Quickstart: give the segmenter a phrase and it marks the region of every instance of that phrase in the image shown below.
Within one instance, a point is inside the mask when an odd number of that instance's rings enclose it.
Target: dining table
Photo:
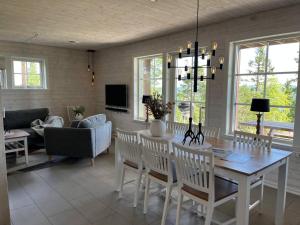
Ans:
[[[288,173],[288,162],[292,152],[287,151],[274,148],[266,149],[257,148],[246,144],[238,144],[230,140],[219,138],[209,137],[205,137],[204,145],[194,144],[189,145],[188,140],[184,146],[189,146],[194,149],[203,149],[210,150],[216,153],[214,158],[215,166],[215,174],[236,181],[238,184],[238,192],[236,216],[236,225],[248,225],[249,223],[250,188],[252,182],[273,171],[278,169],[277,199],[276,202],[274,215],[274,221],[275,225],[283,225],[284,221],[284,217],[286,197],[286,189]],[[117,138],[116,137],[115,148],[115,161],[116,183],[116,190],[118,190],[120,183],[120,166],[121,162],[120,151],[122,147]],[[172,143],[182,143],[183,135],[170,133],[166,133],[163,137],[153,137],[154,138],[160,140],[166,140],[169,142],[171,151],[172,151]],[[139,135],[152,136],[149,129],[136,131]]]

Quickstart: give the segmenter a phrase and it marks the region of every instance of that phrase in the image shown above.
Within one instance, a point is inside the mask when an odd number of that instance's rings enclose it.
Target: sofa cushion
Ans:
[[[106,115],[102,114],[98,114],[98,115],[91,116],[84,119],[80,121],[79,125],[78,123],[78,128],[95,128],[100,126],[104,124],[105,124],[106,120]]]
[[[49,114],[49,112],[48,108],[40,108],[38,109],[19,110],[11,111],[6,111],[5,114],[4,123],[5,129],[11,129],[30,128],[31,126],[31,122],[37,119],[41,119],[43,122]]]

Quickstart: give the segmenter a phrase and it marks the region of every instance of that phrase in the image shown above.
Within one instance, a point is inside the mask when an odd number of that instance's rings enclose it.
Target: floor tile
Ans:
[[[14,210],[11,211],[11,215],[12,221],[14,225],[50,225],[49,221],[47,219],[42,213],[35,205],[30,205],[32,206],[27,206],[20,209]]]
[[[54,225],[90,225],[90,223],[77,211],[73,209],[71,209],[58,214],[54,216],[49,217],[50,222]]]

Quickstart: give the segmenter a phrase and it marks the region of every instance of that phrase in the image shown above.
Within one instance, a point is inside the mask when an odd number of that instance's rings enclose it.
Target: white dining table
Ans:
[[[286,189],[288,170],[288,162],[292,152],[272,148],[271,150],[266,150],[251,148],[246,145],[233,144],[233,141],[216,138],[205,138],[204,145],[192,144],[190,148],[198,149],[211,147],[217,149],[221,149],[225,152],[228,151],[228,154],[224,154],[224,157],[215,157],[215,174],[234,180],[238,182],[238,193],[236,221],[236,225],[248,225],[249,223],[250,186],[252,181],[261,177],[262,176],[267,174],[274,170],[278,169],[278,178],[277,197],[274,215],[275,225],[283,225],[286,197]],[[120,175],[120,165],[121,161],[120,154],[120,150],[121,146],[116,137],[115,148],[115,161],[116,183],[116,191],[119,187]],[[172,142],[181,143],[184,136],[168,133],[165,136],[156,138],[169,141],[170,146]],[[141,130],[136,133],[151,136],[151,135],[149,130]]]

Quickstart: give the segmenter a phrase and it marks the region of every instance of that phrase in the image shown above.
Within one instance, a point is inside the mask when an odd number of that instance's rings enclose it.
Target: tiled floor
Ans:
[[[117,199],[118,195],[114,190],[114,155],[112,153],[102,155],[98,157],[95,163],[95,167],[90,167],[90,162],[87,160],[76,162],[65,163],[54,167],[38,170],[31,172],[15,174],[8,176],[11,213],[12,221],[14,225],[102,225],[159,225],[163,206],[163,197],[155,195],[151,196],[149,202],[149,210],[147,216],[142,213],[143,200],[142,193],[137,209],[132,208],[133,198],[133,185],[129,184],[124,187],[124,194],[122,199]],[[250,220],[252,225],[269,225],[274,224],[273,219],[276,192],[272,189],[266,188],[265,194],[264,211],[262,216],[255,211],[251,212]],[[286,218],[285,225],[300,225],[300,216],[299,212],[300,204],[300,197],[289,194],[287,196]],[[202,219],[192,212],[186,210],[182,212],[182,219],[181,224],[204,224]],[[176,207],[176,203],[172,201],[167,220],[167,224],[175,224]],[[232,213],[234,209],[234,203],[229,203],[218,210],[228,214]],[[131,173],[126,179],[132,179],[133,175]]]

